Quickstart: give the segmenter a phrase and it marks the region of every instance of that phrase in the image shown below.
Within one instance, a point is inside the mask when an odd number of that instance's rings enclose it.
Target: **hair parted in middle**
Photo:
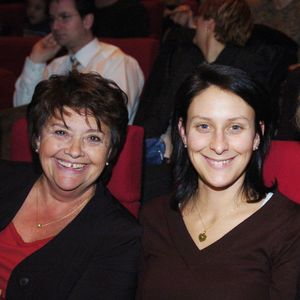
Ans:
[[[172,160],[174,168],[175,191],[173,196],[172,207],[176,209],[179,203],[183,203],[193,197],[198,189],[198,174],[190,160],[178,128],[179,121],[181,120],[184,128],[186,125],[189,107],[195,97],[208,88],[213,85],[230,92],[242,98],[255,112],[255,130],[260,138],[260,143],[258,149],[254,151],[246,170],[246,174],[242,190],[245,194],[249,202],[253,202],[261,200],[267,192],[273,189],[265,186],[262,175],[263,162],[269,148],[272,130],[272,122],[267,110],[268,98],[269,97],[265,89],[257,83],[245,72],[239,69],[228,66],[213,64],[204,64],[199,67],[183,82],[176,95],[176,104],[172,122],[172,139],[173,147]],[[264,133],[261,127],[262,122],[264,125]]]
[[[205,20],[213,19],[215,22],[215,38],[223,44],[233,44],[237,46],[244,46],[249,38],[252,32],[253,26],[253,20],[251,11],[248,5],[245,0],[206,0],[200,5],[198,15]]]

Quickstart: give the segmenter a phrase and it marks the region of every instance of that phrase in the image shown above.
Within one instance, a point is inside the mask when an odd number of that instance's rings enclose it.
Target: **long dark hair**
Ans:
[[[262,165],[270,143],[272,128],[271,119],[267,112],[268,98],[267,92],[244,71],[228,66],[203,64],[194,71],[184,82],[179,89],[176,95],[176,104],[172,124],[172,135],[173,149],[172,160],[174,168],[175,190],[173,197],[172,205],[174,208],[185,201],[191,198],[196,192],[198,188],[198,174],[194,168],[189,158],[178,129],[179,120],[182,120],[184,128],[187,121],[187,115],[188,109],[194,98],[210,86],[214,85],[226,91],[229,91],[237,95],[245,101],[248,105],[252,107],[255,113],[255,129],[260,138],[260,143],[258,149],[254,151],[246,170],[246,174],[243,186],[243,192],[245,192],[249,201],[260,201],[270,189],[265,186],[262,176]],[[264,133],[262,133],[260,122],[264,122]]]

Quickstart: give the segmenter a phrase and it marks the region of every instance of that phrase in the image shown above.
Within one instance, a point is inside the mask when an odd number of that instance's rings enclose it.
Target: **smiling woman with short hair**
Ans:
[[[107,80],[95,73],[84,74],[73,71],[66,75],[56,75],[38,84],[28,110],[28,119],[32,146],[38,157],[41,167],[41,172],[36,171],[30,163],[0,161],[0,287],[3,299],[134,299],[136,283],[137,260],[141,230],[132,216],[108,191],[105,184],[111,172],[112,167],[125,140],[128,117],[126,105],[127,98],[125,94],[114,82]]]

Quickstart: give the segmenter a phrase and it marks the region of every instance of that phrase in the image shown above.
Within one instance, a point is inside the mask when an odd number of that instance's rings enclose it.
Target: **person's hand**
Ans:
[[[164,15],[169,17],[173,22],[182,26],[187,27],[193,28],[195,27],[194,23],[194,19],[193,12],[190,6],[188,5],[182,4],[184,5],[180,5],[173,10],[165,10],[165,11]]]
[[[288,67],[288,69],[290,72],[295,70],[299,68],[300,68],[300,63],[296,63],[298,64],[293,64]]]
[[[57,43],[52,34],[52,33],[48,34],[48,35],[41,39],[33,46],[32,51],[30,55],[30,59],[35,63],[45,63],[49,60],[53,58],[61,48],[61,46]]]

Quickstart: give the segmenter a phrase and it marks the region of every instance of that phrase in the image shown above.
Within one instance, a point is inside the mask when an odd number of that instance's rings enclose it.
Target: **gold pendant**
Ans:
[[[44,226],[40,223],[38,223],[37,226],[37,228],[42,228]]]
[[[198,238],[200,242],[204,242],[206,240],[207,236],[205,231],[201,233],[200,233],[198,237]]]

